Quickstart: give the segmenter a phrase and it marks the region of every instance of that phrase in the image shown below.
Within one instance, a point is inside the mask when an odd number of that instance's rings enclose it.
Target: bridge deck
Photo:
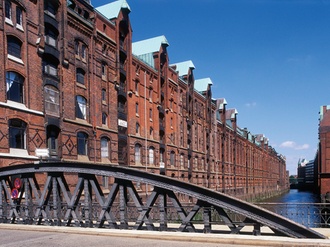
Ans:
[[[284,235],[297,238],[326,238],[322,234],[255,205],[221,193],[161,175],[147,173],[143,171],[114,165],[98,165],[86,163],[48,163],[29,164],[0,168],[0,222],[5,223],[42,224],[122,229],[149,230],[168,230],[198,232],[196,224],[202,223],[203,227],[201,231],[208,233],[222,233],[213,226],[220,223],[227,226],[230,233],[235,234],[240,233],[245,226],[253,226],[251,233],[255,235],[261,235],[261,226],[267,226],[277,235]],[[105,189],[100,182],[102,177],[112,181],[108,193],[104,193]],[[176,229],[172,229],[169,225],[173,215],[179,224]],[[140,190],[141,186],[149,187],[150,191],[147,195],[141,195]],[[190,199],[189,206],[185,205],[181,198]],[[19,177],[20,184],[13,182]]]

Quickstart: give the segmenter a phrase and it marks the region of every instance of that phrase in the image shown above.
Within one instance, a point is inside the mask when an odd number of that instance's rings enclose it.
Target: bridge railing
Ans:
[[[330,228],[330,203],[254,203],[257,205],[271,211],[305,226],[311,228]]]

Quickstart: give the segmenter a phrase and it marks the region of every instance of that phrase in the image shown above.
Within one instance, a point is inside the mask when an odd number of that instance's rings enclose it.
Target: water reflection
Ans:
[[[256,204],[269,210],[277,213],[296,222],[304,225],[308,227],[329,227],[330,219],[330,215],[329,204],[320,203],[320,198],[319,196],[308,191],[300,191],[296,189],[292,189],[287,193],[280,196],[268,199]]]

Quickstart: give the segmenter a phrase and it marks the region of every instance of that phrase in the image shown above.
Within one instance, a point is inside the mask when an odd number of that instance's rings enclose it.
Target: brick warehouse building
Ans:
[[[253,135],[246,129],[237,127],[237,109],[227,109],[226,99],[212,99],[211,78],[194,79],[194,62],[188,61],[170,64],[167,49],[169,43],[164,35],[133,43],[130,19],[130,7],[125,0],[116,1],[95,9],[89,1],[77,0],[24,0],[20,1],[2,0],[0,5],[1,49],[1,64],[0,75],[3,81],[0,85],[0,167],[39,161],[38,151],[48,149],[50,160],[99,163],[105,165],[109,163],[141,169],[154,173],[159,173],[247,199],[279,193],[288,188],[288,179],[284,157],[276,153],[263,135]]]
[[[328,202],[330,201],[330,150],[329,152],[330,145],[330,110],[329,112],[330,106],[321,106],[319,114],[319,130],[318,128],[319,136],[319,144],[318,149],[315,160],[316,166],[316,171],[318,179],[317,180],[319,192],[321,196],[321,200]]]

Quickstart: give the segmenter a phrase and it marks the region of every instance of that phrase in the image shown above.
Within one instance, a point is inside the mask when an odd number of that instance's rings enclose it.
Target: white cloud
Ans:
[[[280,147],[283,148],[287,148],[297,150],[304,150],[309,149],[309,144],[298,145],[298,144],[293,141],[286,141],[282,143],[281,143]]]
[[[255,102],[251,102],[253,103],[246,103],[245,106],[249,108],[254,107],[258,104]]]

